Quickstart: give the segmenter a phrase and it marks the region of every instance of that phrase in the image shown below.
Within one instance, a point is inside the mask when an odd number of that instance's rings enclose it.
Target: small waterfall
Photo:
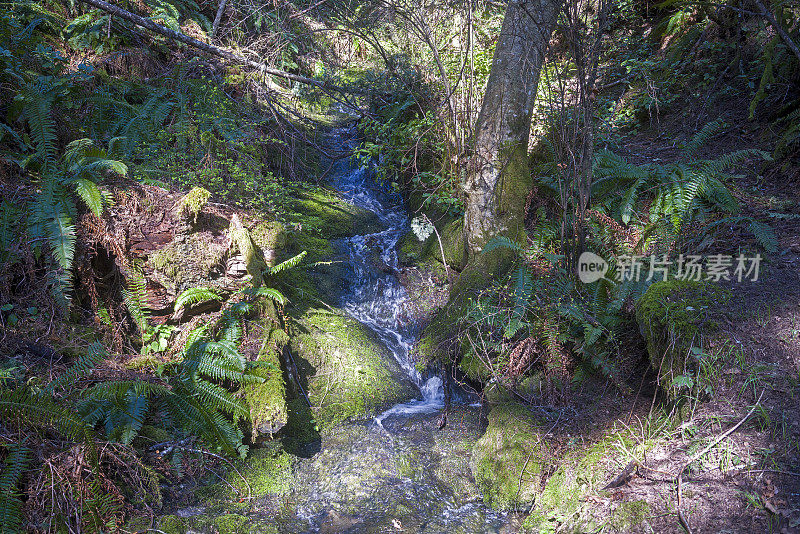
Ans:
[[[374,331],[389,349],[421,393],[422,398],[396,405],[374,419],[380,427],[388,416],[432,412],[444,408],[444,392],[441,377],[435,376],[425,379],[410,361],[410,353],[416,334],[412,321],[407,316],[405,306],[407,294],[397,278],[399,274],[397,244],[411,226],[400,195],[385,185],[376,182],[374,169],[369,165],[360,165],[347,158],[337,161],[331,180],[346,200],[377,215],[386,228],[378,233],[352,236],[346,243],[350,261],[354,274],[350,289],[344,296],[341,304],[350,315]],[[331,141],[343,148],[352,149],[355,144],[355,132],[351,130],[338,130]]]

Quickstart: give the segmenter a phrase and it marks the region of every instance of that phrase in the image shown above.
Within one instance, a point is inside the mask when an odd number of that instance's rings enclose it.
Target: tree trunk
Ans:
[[[497,44],[481,110],[477,120],[472,158],[465,181],[466,207],[464,222],[464,234],[470,255],[479,252],[491,237],[500,234],[515,238],[523,231],[524,208],[531,181],[528,159],[528,142],[533,108],[541,69],[560,6],[561,0],[511,0],[508,5]]]

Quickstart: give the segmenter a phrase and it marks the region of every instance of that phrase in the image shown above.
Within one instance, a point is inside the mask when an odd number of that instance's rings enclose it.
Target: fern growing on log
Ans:
[[[147,295],[146,289],[147,283],[145,278],[141,271],[135,266],[130,266],[126,271],[126,288],[122,292],[124,303],[135,324],[143,337],[149,327],[148,321],[150,316],[146,303]]]
[[[174,308],[176,312],[182,308],[203,302],[212,301],[218,301],[222,300],[222,297],[208,287],[193,287],[187,289],[180,294],[175,301]]]

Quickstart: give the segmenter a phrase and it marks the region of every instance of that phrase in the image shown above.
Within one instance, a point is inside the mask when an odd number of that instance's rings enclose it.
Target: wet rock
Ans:
[[[336,534],[345,532],[361,521],[354,516],[344,515],[334,511],[329,511],[319,530],[320,534]]]
[[[317,422],[323,427],[329,427],[348,419],[365,419],[374,416],[382,409],[416,396],[418,392],[390,352],[367,327],[342,312],[324,309],[310,309],[301,317],[291,322],[290,329],[292,354],[311,404],[318,407],[316,412]]]

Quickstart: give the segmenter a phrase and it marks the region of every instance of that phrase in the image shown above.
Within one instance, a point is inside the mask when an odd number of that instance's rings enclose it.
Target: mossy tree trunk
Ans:
[[[470,255],[480,251],[490,238],[499,234],[515,238],[523,232],[524,209],[531,182],[528,160],[528,142],[533,109],[541,69],[560,6],[560,0],[511,0],[508,5],[494,55],[493,62],[481,110],[477,119],[472,158],[465,181],[466,205],[464,224],[464,235]]]

